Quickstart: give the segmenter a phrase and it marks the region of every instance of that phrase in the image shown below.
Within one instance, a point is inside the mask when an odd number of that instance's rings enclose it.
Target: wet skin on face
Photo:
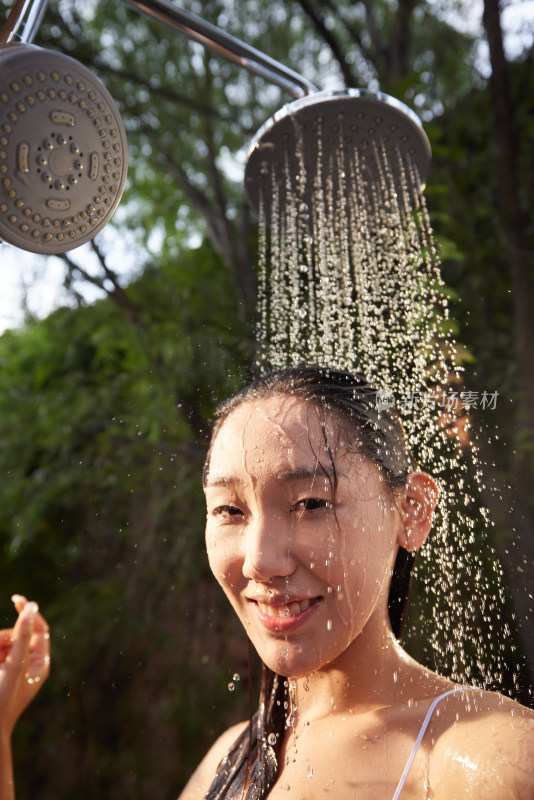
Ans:
[[[303,400],[285,395],[239,405],[223,423],[213,443],[206,483],[207,518],[206,541],[210,565],[262,659],[272,669],[286,676],[303,677],[344,656],[369,628],[380,630],[387,625],[387,593],[402,522],[392,493],[379,468],[356,452],[349,452],[338,439],[335,420],[329,418],[324,432],[315,407]],[[336,465],[337,485],[335,492],[325,435]]]

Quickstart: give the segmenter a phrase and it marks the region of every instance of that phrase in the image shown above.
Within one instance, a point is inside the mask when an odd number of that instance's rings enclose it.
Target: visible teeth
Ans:
[[[265,614],[271,617],[286,617],[293,616],[305,610],[310,606],[312,601],[308,599],[306,599],[299,602],[295,602],[285,605],[274,605],[258,603],[259,609]]]

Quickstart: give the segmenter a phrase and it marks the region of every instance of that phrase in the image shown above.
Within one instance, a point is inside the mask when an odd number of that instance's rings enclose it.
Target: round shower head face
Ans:
[[[86,243],[107,224],[120,201],[127,173],[127,149],[126,134],[114,102],[103,84],[82,65],[67,56],[31,45],[11,44],[0,50],[0,238],[17,247],[39,254],[60,254]]]
[[[376,185],[386,180],[399,195],[406,187],[411,192],[423,189],[431,154],[429,142],[418,118],[407,106],[388,95],[353,89],[342,92],[318,92],[290,103],[278,112],[260,129],[251,146],[245,172],[245,192],[250,205],[257,214],[262,205],[264,214],[269,214],[274,201],[273,190],[277,193],[277,204],[283,204],[289,193],[308,205],[327,182],[347,195],[352,189],[370,198]]]

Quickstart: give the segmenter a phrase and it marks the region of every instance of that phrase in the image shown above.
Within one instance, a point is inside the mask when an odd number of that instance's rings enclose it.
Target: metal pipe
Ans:
[[[22,43],[32,43],[39,29],[47,7],[48,5],[48,0],[36,0],[38,1],[33,3],[27,18],[24,29],[19,39]]]
[[[318,91],[317,87],[300,75],[279,62],[199,17],[178,7],[169,0],[122,0],[129,6],[181,33],[233,61],[253,73],[278,86],[296,98],[307,96]],[[49,0],[17,0],[0,35],[0,44],[16,39],[24,43],[31,43],[37,33]],[[27,15],[22,33],[17,33]]]
[[[178,7],[169,0],[122,0],[128,5],[180,32],[229,59],[255,74],[278,86],[297,98],[309,95],[318,91],[317,87],[300,75],[282,64],[197,16]]]
[[[17,0],[11,11],[5,24],[0,34],[0,45],[15,41],[22,43],[30,44],[35,37],[38,31],[48,4],[48,0]],[[18,33],[22,25],[22,31]]]

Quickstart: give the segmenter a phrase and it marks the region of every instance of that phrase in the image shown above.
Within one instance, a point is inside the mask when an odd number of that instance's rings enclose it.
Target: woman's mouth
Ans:
[[[266,603],[254,600],[251,601],[255,608],[260,621],[267,629],[278,632],[286,632],[299,626],[314,613],[322,599],[320,596],[312,599],[304,599],[287,603]]]

